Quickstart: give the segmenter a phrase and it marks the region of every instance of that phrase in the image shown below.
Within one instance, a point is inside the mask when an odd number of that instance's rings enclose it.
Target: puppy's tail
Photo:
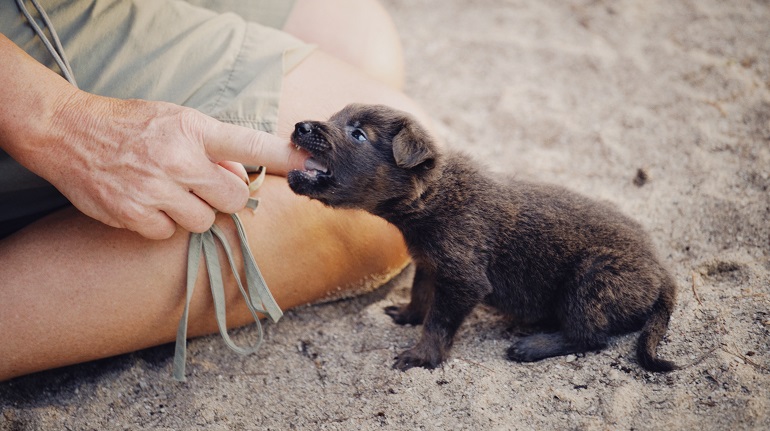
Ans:
[[[658,372],[667,372],[672,371],[678,368],[673,362],[661,359],[657,357],[657,348],[667,329],[669,321],[675,305],[676,285],[669,275],[666,275],[662,281],[661,292],[659,297],[653,306],[649,317],[642,330],[638,340],[637,351],[637,358],[641,366],[649,371]]]

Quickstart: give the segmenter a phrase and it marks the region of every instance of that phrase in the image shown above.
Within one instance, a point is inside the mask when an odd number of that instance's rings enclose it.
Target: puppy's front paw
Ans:
[[[423,316],[418,313],[413,311],[407,304],[403,306],[389,306],[384,309],[386,314],[390,316],[396,324],[403,325],[409,324],[413,325],[417,325],[421,324],[423,320]]]
[[[438,364],[428,359],[423,357],[415,352],[413,349],[402,352],[397,358],[392,368],[404,371],[416,367],[421,367],[429,369],[435,368]]]
[[[429,369],[434,369],[444,361],[440,354],[433,352],[424,352],[423,349],[416,347],[405,351],[400,354],[393,365],[393,368],[403,371],[416,367],[421,367]]]

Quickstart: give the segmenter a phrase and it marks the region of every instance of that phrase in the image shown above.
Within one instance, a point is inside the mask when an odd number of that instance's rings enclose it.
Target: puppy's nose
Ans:
[[[312,132],[313,128],[311,123],[307,122],[299,122],[301,123],[296,123],[295,127],[296,133],[300,135],[304,135]]]

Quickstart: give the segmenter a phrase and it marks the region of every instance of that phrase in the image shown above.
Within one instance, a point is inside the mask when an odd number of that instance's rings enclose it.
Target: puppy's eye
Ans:
[[[363,130],[357,128],[352,131],[351,134],[352,137],[360,142],[365,142],[368,140],[366,135],[363,131]]]

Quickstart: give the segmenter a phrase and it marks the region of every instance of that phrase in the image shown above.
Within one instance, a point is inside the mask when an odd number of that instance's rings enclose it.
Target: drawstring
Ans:
[[[185,381],[186,346],[189,305],[195,285],[200,261],[202,255],[207,269],[214,306],[216,319],[220,334],[228,347],[237,353],[247,355],[257,351],[263,339],[263,330],[257,313],[262,313],[276,323],[283,314],[271,294],[257,266],[249,246],[242,223],[237,214],[231,214],[238,234],[244,262],[246,282],[248,293],[244,288],[232,256],[232,252],[226,238],[219,227],[214,224],[207,232],[191,234],[188,252],[187,281],[185,307],[178,327],[173,365],[173,377],[179,381]],[[221,243],[240,292],[257,326],[258,333],[256,342],[250,347],[240,347],[234,343],[227,332],[226,317],[226,305],[221,268],[215,238]],[[250,191],[256,190],[264,180],[266,170],[260,166],[259,176],[249,186]],[[253,210],[257,208],[259,200],[250,198],[247,206]]]
[[[205,233],[192,233],[189,243],[185,308],[178,327],[173,365],[173,377],[179,381],[185,381],[186,344],[189,307],[202,255],[208,272],[215,311],[215,316],[220,333],[228,347],[239,354],[247,355],[257,351],[263,339],[263,332],[258,313],[265,315],[276,323],[283,314],[268,289],[249,247],[242,222],[237,214],[231,214],[237,231],[244,263],[248,294],[244,287],[234,262],[231,249],[226,238],[219,227],[214,225]],[[221,243],[237,284],[249,310],[257,325],[258,333],[257,341],[251,347],[240,347],[234,343],[227,332],[226,317],[226,305],[222,275],[215,239]],[[30,0],[43,21],[43,25],[49,29],[53,43],[48,38],[27,9],[24,0],[16,0],[17,5],[56,62],[66,79],[77,88],[77,83],[58,36],[48,16],[36,0]],[[255,191],[264,181],[266,170],[262,167],[258,167],[259,176],[248,186],[251,192]],[[253,198],[248,200],[247,207],[256,210],[259,200]]]
[[[36,20],[32,17],[25,4],[25,0],[16,0],[17,5],[26,18],[37,35],[45,45],[47,49],[54,59],[61,70],[64,76],[73,86],[78,87],[76,82],[70,65],[65,54],[57,33],[54,28],[48,16],[44,10],[39,4],[37,0],[30,0],[42,19],[44,26],[48,28],[53,40],[53,45],[45,34],[43,29],[37,24]]]

